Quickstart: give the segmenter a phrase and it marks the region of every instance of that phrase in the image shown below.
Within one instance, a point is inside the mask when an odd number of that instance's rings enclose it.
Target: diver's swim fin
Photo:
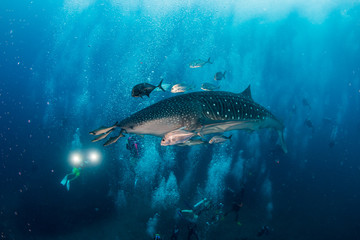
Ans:
[[[285,142],[283,130],[282,131],[278,130],[279,137],[280,141],[280,145],[281,145],[282,149],[286,155],[287,151],[288,153],[287,147]]]
[[[62,179],[61,184],[65,186],[65,183],[66,185],[68,175],[67,175]]]
[[[67,181],[66,185],[67,189],[68,192],[70,189],[70,181]]]

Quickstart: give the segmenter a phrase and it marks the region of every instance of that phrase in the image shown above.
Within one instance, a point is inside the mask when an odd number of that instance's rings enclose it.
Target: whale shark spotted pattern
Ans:
[[[283,135],[284,126],[272,113],[259,104],[254,102],[251,96],[250,85],[246,90],[239,94],[223,91],[201,92],[194,92],[172,97],[158,102],[135,113],[121,121],[117,126],[121,129],[120,135],[124,132],[137,134],[152,135],[161,137],[176,130],[181,129],[203,135],[243,129],[252,131],[263,128],[274,128],[278,132],[282,149],[287,153],[287,150]]]

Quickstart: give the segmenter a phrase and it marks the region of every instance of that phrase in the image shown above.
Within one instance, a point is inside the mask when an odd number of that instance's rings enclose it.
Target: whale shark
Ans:
[[[160,101],[145,108],[133,114],[119,122],[116,127],[121,129],[119,136],[123,136],[124,133],[143,135],[150,135],[162,137],[171,132],[175,133],[179,130],[191,132],[201,136],[217,133],[222,133],[234,130],[244,130],[253,131],[264,128],[270,128],[275,129],[278,133],[282,149],[286,154],[287,150],[284,138],[284,126],[272,113],[252,99],[250,85],[241,93],[235,93],[223,91],[195,92],[174,96]],[[103,145],[109,145],[108,141]],[[112,139],[111,143],[117,142]],[[185,142],[190,139],[184,139]],[[95,134],[92,130],[91,134]]]

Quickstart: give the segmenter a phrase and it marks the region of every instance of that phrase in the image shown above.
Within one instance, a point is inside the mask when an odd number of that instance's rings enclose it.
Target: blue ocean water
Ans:
[[[179,230],[178,239],[196,239],[195,235],[188,238],[192,228],[200,239],[360,239],[360,137],[360,1],[339,1],[259,1],[191,1],[122,1],[116,0],[12,1],[4,0],[0,9],[0,154],[1,158],[0,185],[0,239],[153,239],[156,232],[164,239],[171,239],[175,224]],[[134,85],[145,82],[157,85],[162,78],[167,85],[182,83],[195,86],[193,91],[199,91],[203,82],[215,83],[214,74],[226,70],[226,78],[219,81],[220,90],[241,93],[250,83],[253,99],[269,110],[284,123],[288,154],[282,153],[275,131],[269,129],[252,132],[232,131],[232,140],[223,144],[182,147],[174,146],[160,147],[160,138],[150,136],[138,137],[140,154],[135,156],[126,148],[127,137],[108,147],[90,141],[94,138],[87,133],[103,125],[108,126],[152,104],[175,95],[169,91],[153,91],[149,97],[133,98],[130,93]],[[83,168],[79,177],[71,183],[70,191],[59,183],[67,173],[71,173],[74,164],[68,159],[74,149],[85,157],[91,149],[100,152],[101,162]],[[193,209],[205,197],[210,205],[198,213],[198,219],[179,214],[179,209]],[[196,69],[189,68],[190,61],[210,58],[213,63]],[[237,213],[233,210],[234,202],[242,205]],[[269,226],[269,233],[259,234],[264,226]]]

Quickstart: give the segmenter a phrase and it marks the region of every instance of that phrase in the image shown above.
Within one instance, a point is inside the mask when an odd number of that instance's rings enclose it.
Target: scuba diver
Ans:
[[[214,212],[210,220],[211,221],[206,222],[207,226],[208,224],[209,226],[217,223],[221,220],[223,220],[225,215],[224,214],[223,209],[224,205],[223,203],[219,203],[215,206],[214,207],[213,212]]]
[[[139,158],[141,153],[142,145],[139,140],[138,137],[134,136],[130,136],[127,140],[126,147],[130,152],[131,156],[135,158]]]
[[[152,239],[157,240],[161,240],[161,238],[160,234],[155,234],[154,238]]]
[[[201,200],[192,207],[192,209],[186,210],[180,210],[180,213],[182,217],[183,215],[183,213],[187,213],[187,217],[184,217],[190,222],[196,222],[201,213],[202,213],[208,210],[212,207],[211,201],[209,199],[205,198],[204,198]]]
[[[232,204],[232,208],[227,212],[224,215],[224,217],[228,215],[229,213],[234,212],[235,212],[235,221],[238,222],[236,223],[240,225],[239,221],[238,223],[239,212],[243,205],[243,203],[241,202],[233,202]]]
[[[65,175],[65,176],[61,182],[61,183],[64,187],[66,184],[67,191],[71,190],[70,189],[70,182],[78,178],[80,175],[81,168],[73,167],[73,169],[71,173]]]
[[[93,165],[98,164],[101,158],[100,154],[97,150],[92,150],[90,151],[73,152],[70,156],[70,159],[72,163],[73,167],[72,172],[65,175],[66,176],[62,179],[61,184],[66,187],[69,192],[70,189],[70,183],[79,177],[81,173],[84,168],[90,166],[88,165]]]
[[[269,234],[271,229],[270,228],[269,226],[265,225],[264,225],[258,233],[257,236],[260,237],[264,235],[268,235]]]
[[[241,224],[238,220],[239,216],[239,212],[240,210],[243,206],[243,198],[245,190],[244,187],[242,187],[239,194],[236,194],[234,201],[232,203],[232,208],[224,214],[224,217],[228,215],[229,213],[234,212],[235,214],[235,220],[238,225],[242,225]]]
[[[190,223],[188,226],[188,233],[187,240],[191,240],[191,237],[194,236],[195,238],[195,239],[199,240],[199,237],[196,231],[197,225],[194,223]]]
[[[170,239],[173,240],[177,240],[178,238],[179,232],[180,230],[178,226],[176,224],[173,229],[172,234]]]

